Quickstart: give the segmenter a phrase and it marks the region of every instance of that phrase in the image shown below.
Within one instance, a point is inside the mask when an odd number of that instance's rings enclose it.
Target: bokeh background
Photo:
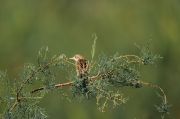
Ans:
[[[65,54],[70,57],[77,53],[81,54],[87,59],[91,58],[90,52],[93,41],[92,34],[96,33],[98,38],[95,59],[103,52],[108,55],[112,55],[118,52],[123,55],[128,54],[132,54],[139,55],[139,49],[133,45],[135,44],[144,45],[149,39],[152,34],[153,44],[152,49],[154,53],[160,54],[163,58],[157,62],[157,66],[143,66],[138,69],[141,73],[141,80],[148,82],[152,82],[163,88],[167,96],[169,105],[173,105],[169,109],[170,114],[165,114],[165,119],[176,119],[180,118],[180,102],[180,79],[179,81],[180,65],[179,61],[180,55],[180,0],[121,0],[117,1],[99,0],[86,1],[54,0],[49,1],[39,0],[33,0],[29,1],[25,0],[0,0],[0,70],[4,70],[6,69],[11,80],[19,78],[19,68],[23,67],[24,63],[28,62],[37,64],[37,54],[39,49],[43,46],[48,46],[52,55],[56,55]],[[73,99],[68,87],[63,88],[69,96],[71,102],[61,97],[57,92],[52,92],[51,94],[47,94],[41,101],[40,106],[44,108],[49,116],[50,119],[56,119],[60,118],[65,119],[93,119],[97,118],[112,119],[135,119],[160,119],[163,114],[156,112],[154,105],[160,105],[161,99],[156,96],[155,91],[160,93],[158,89],[146,86],[140,89],[135,89],[128,87],[124,87],[120,89],[124,94],[125,97],[129,97],[129,101],[123,106],[116,107],[115,109],[109,104],[105,114],[97,110],[97,109],[95,100],[84,100],[80,102],[75,99]],[[67,71],[65,70],[58,69],[58,76],[57,83],[67,82]]]

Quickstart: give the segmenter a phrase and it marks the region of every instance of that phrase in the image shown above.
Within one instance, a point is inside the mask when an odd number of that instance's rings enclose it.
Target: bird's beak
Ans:
[[[73,59],[74,61],[74,57],[70,58],[68,59]]]

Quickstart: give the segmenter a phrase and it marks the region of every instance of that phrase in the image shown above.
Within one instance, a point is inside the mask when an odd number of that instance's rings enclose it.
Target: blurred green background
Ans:
[[[13,78],[19,78],[19,74],[18,69],[24,65],[24,63],[29,62],[37,64],[37,54],[39,49],[43,46],[48,46],[52,54],[59,55],[63,53],[70,57],[77,53],[81,54],[87,59],[91,58],[90,52],[93,41],[92,34],[96,33],[98,38],[95,59],[101,53],[103,52],[111,56],[117,52],[122,55],[129,54],[139,55],[139,49],[133,45],[135,44],[144,45],[151,35],[153,35],[153,44],[152,49],[155,54],[160,54],[164,59],[157,61],[157,66],[143,66],[138,69],[141,73],[141,80],[148,82],[152,82],[162,87],[167,95],[169,105],[173,106],[169,108],[170,115],[165,115],[165,119],[176,119],[180,118],[179,109],[180,111],[180,82],[179,78],[180,66],[179,60],[180,56],[180,0],[126,0],[112,1],[104,0],[90,1],[50,0],[45,1],[43,0],[0,0],[0,70],[7,70],[9,76],[13,81]],[[44,108],[50,117],[50,119],[56,119],[60,118],[65,119],[93,119],[97,118],[112,119],[135,119],[160,119],[162,114],[157,112],[153,104],[160,105],[161,99],[156,96],[155,91],[161,92],[157,89],[146,86],[140,89],[133,89],[129,87],[124,87],[120,89],[124,94],[125,97],[129,97],[130,100],[123,106],[116,107],[115,109],[109,104],[105,114],[97,110],[97,109],[95,100],[84,100],[81,102],[71,98],[72,97],[71,93],[68,93],[71,102],[61,97],[57,92],[54,92],[45,96],[39,105]],[[67,82],[67,71],[65,70],[58,69],[58,76],[57,83]],[[63,89],[68,91],[69,91],[68,86]]]

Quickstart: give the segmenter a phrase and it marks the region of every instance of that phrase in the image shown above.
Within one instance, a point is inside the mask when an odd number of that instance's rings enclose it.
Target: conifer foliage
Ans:
[[[103,53],[101,54],[95,59],[94,54],[95,56],[96,43],[97,37],[93,33],[94,41],[91,52],[92,59],[88,61],[89,66],[88,73],[85,77],[81,78],[77,76],[75,70],[68,71],[69,74],[67,82],[60,84],[55,83],[57,73],[53,71],[54,67],[60,68],[67,67],[73,67],[73,70],[75,64],[68,59],[65,54],[58,56],[53,56],[49,61],[48,55],[49,51],[48,47],[42,47],[39,51],[37,57],[37,65],[29,63],[25,63],[23,68],[19,69],[20,78],[10,80],[7,75],[7,71],[0,71],[0,105],[4,108],[3,112],[0,112],[0,118],[7,119],[30,118],[46,118],[47,116],[45,111],[43,108],[39,107],[39,103],[44,96],[49,92],[57,90],[61,92],[62,96],[69,99],[67,94],[63,93],[62,88],[65,87],[69,87],[71,92],[73,96],[79,100],[87,99],[90,100],[94,98],[98,101],[94,102],[98,105],[97,106],[100,111],[104,112],[107,107],[107,104],[112,104],[113,108],[119,105],[125,104],[128,100],[120,90],[125,86],[136,88],[143,88],[143,86],[148,86],[156,88],[161,92],[161,96],[158,92],[157,95],[162,99],[162,103],[160,106],[156,106],[156,108],[159,112],[168,113],[168,109],[166,96],[162,88],[156,85],[151,83],[145,82],[140,78],[140,72],[135,68],[143,65],[147,65],[151,64],[155,65],[155,61],[161,59],[160,55],[154,55],[151,51],[151,40],[148,41],[145,46],[141,48],[141,47],[135,44],[140,50],[140,56],[134,55],[121,55],[117,53],[111,56],[109,56]],[[36,84],[37,80],[41,82],[45,85],[33,90],[29,90],[28,86]],[[83,80],[86,79],[86,81]]]

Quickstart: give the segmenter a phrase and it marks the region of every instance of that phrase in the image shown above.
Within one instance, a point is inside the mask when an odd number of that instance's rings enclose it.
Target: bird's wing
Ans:
[[[88,64],[86,60],[84,59],[79,59],[79,61],[77,61],[76,65],[77,71],[78,71],[81,78],[85,76],[84,75],[87,73],[88,68]]]

